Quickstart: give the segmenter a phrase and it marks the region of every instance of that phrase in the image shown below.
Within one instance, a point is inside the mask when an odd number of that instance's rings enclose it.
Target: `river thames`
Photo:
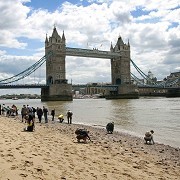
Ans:
[[[73,123],[82,124],[104,128],[108,122],[115,122],[115,131],[119,131],[133,135],[143,138],[145,132],[152,129],[155,131],[154,136],[155,143],[157,142],[170,145],[174,147],[180,147],[180,98],[146,97],[138,99],[121,99],[117,100],[95,99],[75,99],[72,101],[59,101],[43,102],[39,99],[31,99],[9,100],[0,100],[0,104],[3,104],[11,106],[13,104],[17,105],[20,110],[23,104],[28,105],[35,107],[39,107],[46,106],[50,112],[55,107],[56,117],[61,113],[65,115],[68,109],[73,112]],[[65,118],[65,122],[67,122],[66,117]]]

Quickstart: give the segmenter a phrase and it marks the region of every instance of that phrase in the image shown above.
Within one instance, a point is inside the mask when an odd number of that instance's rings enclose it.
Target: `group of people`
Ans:
[[[81,129],[77,128],[75,132],[77,141],[80,142],[80,140],[83,140],[85,143],[88,138],[91,142],[91,140],[88,134],[90,132],[85,129]],[[155,144],[154,141],[153,136],[154,132],[155,131],[151,130],[147,132],[146,132],[144,137],[145,143],[146,144]],[[106,126],[107,135],[108,134],[112,134],[114,130],[114,122],[109,122]]]
[[[44,116],[45,123],[48,123],[48,116],[49,112],[47,108],[44,105],[43,108],[39,107],[38,107],[35,109],[34,107],[30,107],[28,104],[26,107],[24,104],[21,110],[22,119],[22,123],[24,120],[25,118],[25,120],[28,124],[28,126],[31,125],[34,127],[36,126],[34,126],[35,120],[35,112],[37,115],[39,123],[43,122],[42,121],[42,117]],[[72,122],[72,115],[73,115],[72,111],[68,110],[67,113],[67,118],[68,124],[71,124]],[[52,118],[52,123],[55,119],[55,109],[52,109],[50,114]],[[62,123],[64,121],[64,117],[63,114],[60,114],[58,117],[60,123]]]
[[[32,112],[32,113],[35,118],[35,112],[39,121],[40,124],[42,121],[43,115],[44,117],[45,123],[48,123],[48,117],[49,113],[48,109],[44,106],[42,107],[44,108],[38,107],[36,109],[33,107],[28,106],[30,105],[25,106],[27,105],[23,105],[22,110],[21,108],[22,122],[23,122],[25,118],[26,115],[30,113],[28,112]],[[72,111],[68,110],[67,113],[67,118],[68,124],[72,124],[72,115],[73,115]],[[52,118],[52,121],[56,120],[55,119],[55,109],[52,109],[50,114]],[[58,117],[60,123],[62,123],[64,120],[64,115],[62,114],[61,113]]]
[[[18,116],[18,110],[17,106],[14,105],[14,104],[11,106],[5,106],[5,104],[1,105],[3,106],[0,105],[0,114],[4,115],[5,116],[9,117],[13,116],[11,117]]]

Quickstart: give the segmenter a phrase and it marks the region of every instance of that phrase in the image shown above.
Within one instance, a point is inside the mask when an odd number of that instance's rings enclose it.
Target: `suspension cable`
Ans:
[[[38,61],[31,66],[25,70],[16,75],[12,76],[12,77],[1,80],[0,79],[0,84],[7,84],[18,81],[18,80],[23,79],[34,72],[35,71],[44,64],[44,63],[47,59],[48,57],[52,55],[52,51],[49,52]]]

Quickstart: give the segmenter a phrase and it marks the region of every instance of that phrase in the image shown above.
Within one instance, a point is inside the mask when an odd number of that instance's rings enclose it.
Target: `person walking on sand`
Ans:
[[[52,121],[54,121],[55,113],[55,109],[51,110]]]
[[[26,105],[23,105],[22,109],[21,110],[22,123],[25,119],[25,123],[26,121],[25,117],[28,113],[28,108],[27,110]]]
[[[48,110],[44,105],[43,107],[43,111],[45,122],[46,123],[48,123],[48,119],[47,114],[48,116]]]
[[[68,110],[67,115],[68,124],[72,124],[72,115],[73,115],[72,111]]]

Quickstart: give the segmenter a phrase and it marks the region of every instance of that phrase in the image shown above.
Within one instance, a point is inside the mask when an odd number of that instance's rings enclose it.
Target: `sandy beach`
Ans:
[[[74,124],[69,125],[65,123],[57,123],[42,124],[36,123],[35,132],[23,132],[22,130],[26,125],[18,119],[0,116],[0,179],[3,180],[39,179],[46,180],[57,180],[61,179],[68,180],[119,180],[151,179],[155,180],[158,179],[163,180],[170,179],[172,180],[180,178],[180,149],[161,144],[149,145],[144,144],[143,137],[141,138],[134,137],[127,134],[116,132],[112,134],[107,134],[105,129]],[[89,134],[93,142],[88,141],[87,143],[77,143],[76,137],[74,132],[77,127],[80,128],[84,127],[89,130]]]

